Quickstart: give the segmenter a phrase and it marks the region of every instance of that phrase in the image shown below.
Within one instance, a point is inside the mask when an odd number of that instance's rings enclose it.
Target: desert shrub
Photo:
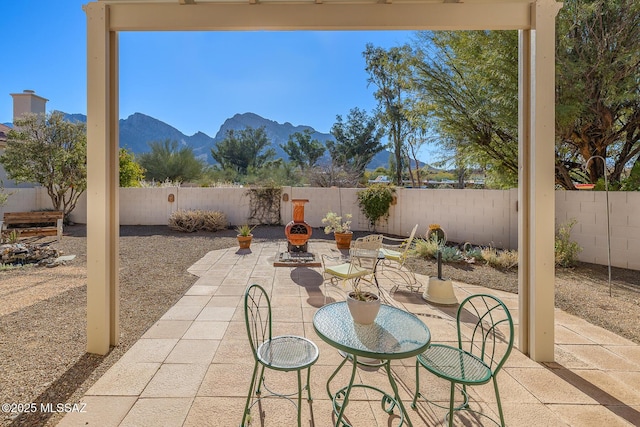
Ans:
[[[412,253],[418,257],[427,259],[436,257],[439,246],[437,239],[423,240],[425,239],[417,239]]]
[[[219,211],[203,211],[203,230],[213,232],[221,230],[227,228],[228,222],[227,218],[225,214]]]
[[[484,259],[482,253],[482,249],[479,247],[474,247],[469,243],[465,243],[463,250],[464,255],[467,260],[479,261],[483,261]]]
[[[185,232],[194,232],[203,228],[204,222],[204,216],[202,215],[202,211],[194,210],[177,210],[170,215],[169,222],[169,227],[174,230]]]
[[[461,262],[466,260],[462,253],[457,247],[440,245],[439,250],[442,256],[442,262]]]
[[[570,267],[575,265],[578,260],[578,255],[583,249],[575,242],[571,240],[571,231],[573,227],[577,222],[577,219],[572,219],[567,222],[560,225],[555,236],[555,264],[564,267]]]
[[[146,188],[159,188],[180,187],[181,183],[178,181],[173,181],[167,178],[163,181],[157,181],[153,180],[149,181],[143,180],[138,182],[139,187]]]
[[[481,249],[482,257],[491,267],[505,269],[510,269],[516,267],[518,264],[518,252],[515,250],[504,250],[500,251],[491,247]]]

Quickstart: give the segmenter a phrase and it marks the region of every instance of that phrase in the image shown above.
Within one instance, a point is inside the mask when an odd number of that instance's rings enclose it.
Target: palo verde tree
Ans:
[[[494,186],[506,188],[517,186],[518,174],[518,58],[517,35],[515,31],[418,32],[415,44],[416,54],[415,72],[413,79],[413,89],[419,102],[415,104],[424,116],[433,117],[436,130],[440,136],[439,143],[443,152],[449,153],[459,169],[465,165],[481,164]]]
[[[314,167],[325,152],[325,148],[321,142],[316,139],[311,140],[312,134],[310,129],[305,129],[302,133],[297,132],[289,136],[289,138],[286,144],[281,144],[280,146],[289,157],[290,161],[299,167],[303,171]]]
[[[566,0],[557,18],[557,42],[556,58],[557,66],[556,117],[556,183],[568,189],[574,189],[573,181],[597,183],[608,168],[608,179],[615,189],[624,179],[624,175],[635,166],[640,168],[640,80],[639,76],[640,58],[640,3],[635,0]],[[590,156],[600,156],[607,159],[607,169],[601,160],[596,158],[589,162],[586,177],[583,170]]]
[[[556,154],[555,183],[567,189],[575,189],[573,182],[599,182],[607,172],[612,188],[629,188],[626,175],[640,160],[640,80],[637,72],[640,59],[640,4],[633,0],[567,0],[557,16],[556,71]],[[517,180],[517,33],[509,31],[473,31],[469,32],[435,32],[419,33],[417,50],[421,56],[414,79],[417,94],[439,119],[438,129],[445,149],[456,147],[461,155],[455,157],[485,167],[490,180],[502,187],[516,186]],[[591,156],[600,156],[607,159],[607,168],[598,157],[589,162],[588,172],[582,171]]]
[[[378,116],[389,137],[389,144],[394,156],[396,168],[396,185],[402,185],[402,174],[404,169],[405,161],[403,154],[405,150],[405,140],[411,128],[407,115],[407,104],[409,97],[411,70],[411,66],[413,62],[413,53],[410,46],[393,47],[387,50],[367,44],[363,53],[366,63],[366,70],[369,75],[368,83],[376,85],[377,89],[374,95],[378,102]]]
[[[179,182],[194,181],[201,177],[204,167],[204,162],[195,157],[192,148],[187,146],[181,147],[177,141],[168,139],[162,142],[156,141],[148,143],[151,151],[141,154],[139,158],[140,164],[145,170],[145,177],[149,179],[161,182],[167,180]]]
[[[7,145],[4,153],[0,158],[0,162],[4,167],[9,177],[17,182],[33,182],[42,185],[51,199],[54,209],[63,211],[65,216],[72,212],[80,196],[86,189],[86,128],[84,123],[66,121],[62,113],[55,112],[47,115],[28,114],[14,122],[14,129],[8,132]]]
[[[274,149],[270,146],[270,142],[263,127],[255,129],[251,127],[246,127],[245,129],[238,131],[232,129],[227,131],[224,139],[218,143],[216,147],[211,149],[212,157],[219,163],[219,167],[224,170],[231,170],[240,175],[245,176],[250,170],[255,171],[261,168],[269,165],[274,161],[276,153]]]
[[[366,167],[376,154],[383,150],[383,146],[381,140],[383,134],[383,130],[379,128],[376,118],[368,115],[365,111],[356,107],[350,110],[345,122],[340,114],[336,116],[336,121],[331,129],[331,133],[336,141],[327,141],[327,148],[329,152],[334,166],[340,167],[354,172],[359,177],[363,176]]]

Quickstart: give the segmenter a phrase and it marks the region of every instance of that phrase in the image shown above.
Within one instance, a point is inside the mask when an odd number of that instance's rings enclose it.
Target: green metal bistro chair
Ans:
[[[385,236],[383,237],[381,253],[384,255],[384,260],[382,263],[383,271],[388,268],[393,269],[406,283],[408,288],[412,291],[418,289],[422,286],[417,280],[413,271],[405,265],[406,260],[408,256],[409,251],[413,246],[414,240],[418,225],[417,223],[413,229],[408,238],[402,239],[393,238]]]
[[[336,287],[340,284],[344,285],[346,281],[351,280],[357,283],[361,280],[377,285],[375,278],[375,270],[378,259],[383,237],[382,235],[370,235],[355,240],[349,252],[351,258],[347,261],[341,258],[334,257],[322,254],[323,276],[325,303],[327,298],[327,281]]]
[[[514,330],[512,318],[504,303],[494,296],[483,294],[468,296],[461,304],[457,312],[458,348],[440,344],[433,344],[425,351],[417,356],[416,369],[416,389],[412,405],[415,409],[417,397],[422,395],[419,390],[419,377],[420,365],[439,377],[449,381],[451,385],[448,419],[449,426],[453,426],[453,411],[458,410],[469,410],[469,400],[466,387],[469,386],[485,384],[493,380],[501,426],[505,425],[496,376],[507,359],[512,349],[514,340]],[[455,384],[460,384],[464,402],[459,406],[454,408],[454,398]],[[463,342],[463,330],[470,335]]]
[[[246,289],[244,306],[246,327],[255,362],[250,387],[240,427],[244,427],[251,423],[251,408],[263,398],[272,397],[284,397],[297,407],[297,425],[301,427],[301,406],[302,392],[305,387],[308,393],[308,401],[312,400],[309,384],[310,376],[310,367],[317,361],[319,354],[318,347],[310,340],[303,337],[286,335],[272,337],[271,303],[266,292],[260,285],[254,284]],[[297,404],[290,398],[296,393],[286,394],[280,394],[269,390],[264,381],[264,373],[265,367],[276,371],[296,371],[298,384],[297,397]],[[303,389],[301,380],[301,371],[307,368],[307,382]],[[268,391],[269,395],[261,396],[261,389],[262,385]],[[251,403],[253,393],[258,397]],[[260,366],[259,376],[256,375]]]

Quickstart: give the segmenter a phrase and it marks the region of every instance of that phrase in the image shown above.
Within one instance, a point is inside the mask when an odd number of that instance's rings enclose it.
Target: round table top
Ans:
[[[355,324],[351,315],[346,302],[336,302],[321,307],[316,313],[313,320],[314,327],[320,338],[336,348],[355,355],[379,359],[399,359],[411,357],[421,353],[429,346],[431,338],[429,329],[419,318],[410,313],[383,303],[374,322],[369,325]]]

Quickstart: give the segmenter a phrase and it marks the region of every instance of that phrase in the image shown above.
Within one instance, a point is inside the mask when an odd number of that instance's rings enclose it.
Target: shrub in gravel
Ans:
[[[440,246],[438,240],[433,238],[427,240],[421,239],[417,239],[415,244],[415,248],[412,252],[418,257],[427,259],[436,257]]]
[[[177,210],[170,215],[169,222],[169,227],[174,230],[185,232],[194,232],[203,228],[203,217],[198,211],[192,210]]]
[[[228,221],[226,215],[219,211],[203,211],[203,228],[205,231],[209,231],[213,232],[221,230],[226,229],[228,225]]]
[[[555,264],[564,267],[571,267],[576,265],[578,260],[578,255],[583,249],[575,242],[571,240],[571,231],[573,227],[577,222],[577,219],[572,219],[567,222],[560,225],[555,237]]]
[[[506,250],[500,251],[492,247],[488,247],[481,250],[482,258],[486,261],[488,265],[495,268],[508,269],[515,268],[518,264],[518,252],[515,250]]]
[[[178,210],[173,212],[169,219],[169,227],[174,230],[185,232],[193,232],[201,230],[212,231],[216,231],[224,229],[227,227],[227,219],[224,213],[217,211],[191,210]]]

